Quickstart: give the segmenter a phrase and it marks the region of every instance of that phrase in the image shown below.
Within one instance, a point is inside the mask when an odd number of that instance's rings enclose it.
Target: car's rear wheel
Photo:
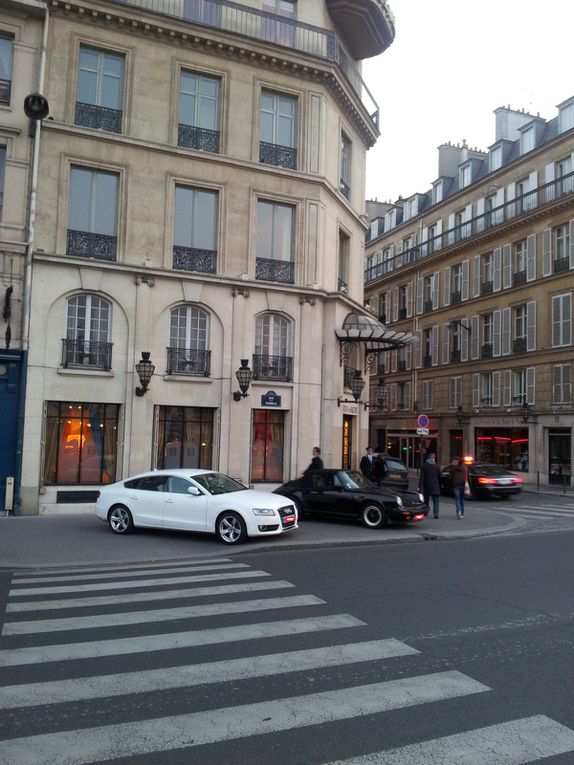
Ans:
[[[122,535],[130,533],[134,527],[132,515],[126,507],[122,505],[119,505],[112,508],[108,516],[108,520],[110,527],[114,533]]]
[[[237,513],[233,511],[226,511],[219,516],[216,522],[216,534],[219,540],[228,545],[240,544],[247,539],[247,530],[246,525],[242,517]]]
[[[387,517],[385,511],[381,506],[374,504],[366,504],[362,511],[362,524],[368,528],[381,528],[387,524]]]

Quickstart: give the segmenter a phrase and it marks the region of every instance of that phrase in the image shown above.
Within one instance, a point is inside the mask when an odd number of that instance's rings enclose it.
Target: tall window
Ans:
[[[569,262],[569,248],[570,244],[569,229],[569,224],[565,223],[555,227],[552,232],[554,243],[553,251],[554,269],[554,273],[561,270],[562,263],[565,271],[567,269]],[[560,265],[557,269],[558,262]]]
[[[352,146],[351,141],[343,131],[341,137],[340,162],[340,191],[348,200],[350,196],[351,180],[351,156]]]
[[[175,189],[173,264],[173,269],[212,273],[216,273],[218,226],[217,228],[218,205],[218,193],[179,185]]]
[[[263,0],[262,5],[262,10],[267,13],[282,17],[286,20],[278,18],[271,18],[267,16],[262,17],[261,27],[262,39],[281,45],[290,47],[294,46],[296,29],[294,24],[288,22],[296,18],[296,12],[297,8],[295,0]]]
[[[526,303],[515,307],[513,311],[513,323],[514,325],[513,330],[514,352],[526,351],[527,323],[527,308]]]
[[[481,358],[491,358],[493,354],[493,312],[482,315],[482,332],[483,344],[481,350]]]
[[[79,167],[71,167],[67,240],[67,254],[77,256],[92,257],[105,260],[115,260],[117,247],[117,216],[119,175],[112,173],[92,170]]]
[[[256,330],[255,353],[253,361],[253,371],[255,379],[271,379],[287,381],[292,380],[292,358],[290,354],[291,342],[291,324],[288,319],[278,314],[269,313],[258,317],[256,321]]]
[[[521,405],[526,403],[526,371],[523,369],[513,370],[513,400],[515,405]]]
[[[535,148],[535,134],[534,127],[530,127],[522,132],[520,141],[521,147],[521,154],[528,152]]]
[[[513,284],[516,286],[526,280],[527,262],[527,243],[526,239],[522,239],[514,244],[514,279]],[[522,275],[518,278],[515,278],[519,275]]]
[[[2,220],[3,202],[4,193],[5,173],[6,151],[6,147],[0,145],[0,221]]]
[[[559,113],[560,127],[560,131],[563,132],[573,127],[574,127],[574,101],[561,108]]]
[[[257,204],[257,230],[256,279],[293,283],[294,279],[293,233],[294,208],[289,205],[260,200]]]
[[[572,341],[572,296],[570,292],[559,295],[552,296],[552,347],[559,347],[571,345]]]
[[[493,380],[492,373],[486,373],[481,375],[481,404],[485,406],[493,406]]]
[[[13,51],[13,38],[4,34],[0,34],[0,104],[10,104],[11,96],[12,69]]]
[[[219,114],[220,82],[217,78],[186,71],[182,71],[180,75],[180,89],[178,135],[178,145],[200,150],[218,153],[220,149]]]
[[[350,240],[348,236],[341,231],[340,230],[339,235],[338,264],[338,283],[337,287],[338,291],[346,293],[348,291],[349,273],[349,248]]]
[[[209,337],[209,318],[206,312],[196,306],[188,305],[182,305],[172,310],[170,316],[170,340],[168,350],[167,373],[189,374],[199,376],[208,376],[210,371],[210,353],[208,349]]]
[[[123,89],[124,73],[124,56],[90,48],[86,46],[80,46],[79,72],[76,98],[75,123],[80,125],[112,132],[121,132],[122,126]]]
[[[482,275],[481,294],[488,294],[493,291],[494,269],[494,258],[493,251],[482,255]]]
[[[86,294],[75,296],[69,299],[67,305],[67,318],[66,337],[63,343],[63,367],[93,367],[106,370],[111,368],[110,318],[111,312],[111,307],[108,301],[95,295]]]
[[[558,364],[553,366],[553,387],[552,402],[555,404],[570,404],[572,400],[572,366],[569,362],[565,364]]]
[[[82,403],[74,402],[47,402],[46,419],[46,433],[44,463],[44,481],[47,485],[88,484],[95,485],[113,483],[116,479],[118,420],[119,406],[115,404]]]
[[[297,153],[295,145],[296,123],[296,99],[292,97],[264,91],[261,96],[260,154],[259,158],[261,162],[294,169],[297,167]]]
[[[555,168],[555,175],[557,183],[557,192],[559,196],[570,193],[574,190],[574,170],[571,156],[556,163]]]
[[[451,268],[451,303],[456,303],[461,301],[462,297],[462,283],[463,277],[462,268],[462,264],[457,264]]]
[[[210,469],[212,465],[213,431],[213,409],[197,407],[161,406],[158,413],[157,452],[157,465],[158,469],[189,468],[201,468]]]
[[[251,482],[283,482],[284,434],[284,411],[253,410],[251,446]]]
[[[489,157],[490,162],[489,163],[491,172],[498,169],[502,166],[502,146],[497,146],[491,149]]]

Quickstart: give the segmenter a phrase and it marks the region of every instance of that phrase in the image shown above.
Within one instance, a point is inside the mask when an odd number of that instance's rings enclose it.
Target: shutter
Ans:
[[[436,366],[439,362],[439,327],[436,325],[431,328],[431,354],[432,366]]]
[[[536,234],[532,234],[527,237],[527,281],[532,281],[536,279]]]
[[[557,347],[561,345],[561,331],[562,321],[561,323],[562,313],[561,309],[562,303],[562,295],[552,297],[552,347]]]
[[[455,379],[456,378],[453,377],[449,378],[449,408],[454,408],[455,404],[454,405],[455,393]]]
[[[512,244],[506,244],[503,246],[502,263],[502,285],[503,289],[509,289],[512,285]]]
[[[410,381],[405,383],[405,388],[404,403],[406,411],[411,409],[411,383]]]
[[[473,408],[478,409],[480,405],[480,374],[474,372],[473,377],[473,389],[472,394]]]
[[[462,377],[456,377],[455,380],[455,406],[462,405],[463,401],[462,390]]]
[[[469,332],[462,328],[461,341],[461,361],[465,362],[468,360],[469,342]],[[462,321],[465,327],[470,327],[469,321],[466,317]]]
[[[440,272],[436,271],[433,275],[432,288],[432,304],[433,310],[439,308],[439,296],[440,276]]]
[[[422,330],[417,330],[415,334],[414,362],[415,369],[421,368],[422,364]]]
[[[484,231],[485,227],[485,221],[484,217],[485,207],[485,198],[479,198],[477,201],[477,233]]]
[[[552,380],[552,403],[559,404],[566,402],[562,395],[563,391],[563,377],[562,372],[566,365],[559,365],[553,365]]]
[[[510,354],[511,350],[511,308],[502,308],[501,350],[501,355],[506,355]]]
[[[482,256],[478,255],[473,257],[473,284],[472,297],[480,297],[481,273],[481,257]]]
[[[496,192],[495,205],[496,210],[494,215],[496,224],[502,223],[504,219],[504,188],[501,188]]]
[[[570,404],[572,400],[572,367],[570,363],[562,365],[562,402]]]
[[[398,319],[399,297],[399,291],[398,287],[394,287],[392,291],[393,292],[392,299],[392,320],[396,322]]]
[[[414,283],[410,281],[407,285],[407,294],[406,298],[407,306],[407,318],[412,317],[413,313],[413,293]]]
[[[395,412],[397,408],[397,384],[393,382],[390,386],[390,409]]]
[[[423,312],[424,286],[424,281],[423,277],[417,277],[416,284],[416,314],[421,315]]]
[[[438,250],[442,248],[442,219],[439,219],[436,224],[436,233],[434,243],[434,251]]]
[[[536,301],[527,301],[527,351],[536,351]]]
[[[545,277],[552,274],[552,230],[548,228],[543,231],[543,276]]]
[[[454,233],[455,218],[455,214],[451,213],[448,217],[447,245],[454,243],[454,239],[455,231]]]
[[[480,320],[478,315],[471,316],[471,357],[473,360],[479,358],[480,352],[480,339],[479,335],[480,331]]]
[[[492,407],[500,407],[500,372],[497,371],[492,373],[492,393],[493,391],[492,400]]]
[[[493,291],[496,292],[501,290],[501,258],[502,252],[500,247],[494,249],[493,254]]]
[[[551,201],[555,196],[555,187],[554,183],[555,177],[555,163],[550,163],[545,166],[545,185],[546,183],[545,195],[546,201]]]
[[[470,237],[472,234],[472,204],[468,204],[465,208],[465,214],[464,216],[465,224],[463,228],[463,237],[466,238]]]
[[[383,356],[384,370],[385,374],[386,374],[390,373],[391,353],[391,352],[387,350],[384,354]]]
[[[451,267],[446,267],[444,270],[444,305],[445,307],[450,305],[450,299],[451,277]]]
[[[572,317],[571,312],[572,298],[571,294],[564,294],[562,297],[563,301],[562,314],[562,345],[572,345]]]
[[[397,371],[397,362],[398,352],[395,348],[395,350],[391,351],[391,372],[396,373]]]
[[[508,218],[516,216],[516,203],[512,200],[515,200],[516,194],[516,182],[511,182],[507,188],[507,203],[509,203],[506,208]]]
[[[412,344],[408,344],[406,348],[406,366],[407,370],[411,370],[413,365],[413,351]]]
[[[445,323],[442,328],[443,334],[443,346],[442,363],[447,365],[450,361],[449,354],[450,334],[449,327],[449,323]]]
[[[462,275],[461,298],[463,301],[468,300],[469,296],[469,260],[467,259],[462,261]]]
[[[536,370],[535,367],[526,367],[526,403],[531,405],[535,405],[535,374]]]
[[[535,170],[530,173],[528,183],[528,194],[525,201],[525,209],[530,210],[535,209],[538,205],[538,196],[537,192],[538,182],[538,172]]]
[[[425,257],[427,255],[428,251],[427,243],[428,239],[428,227],[423,227],[421,233],[421,257]]]
[[[507,370],[502,373],[502,405],[505,407],[510,407],[512,404],[512,397],[511,390],[512,378],[512,374],[510,370]]]
[[[501,356],[501,310],[495,310],[493,313],[493,356]]]
[[[569,268],[574,270],[574,220],[570,220],[569,223]]]

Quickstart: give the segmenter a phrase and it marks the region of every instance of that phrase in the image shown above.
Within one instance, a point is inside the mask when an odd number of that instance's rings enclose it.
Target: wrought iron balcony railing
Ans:
[[[407,318],[407,309],[406,307],[402,307],[398,309],[398,320],[403,320]]]
[[[178,125],[178,145],[187,148],[214,153],[219,153],[220,149],[220,132],[180,123]]]
[[[167,347],[167,357],[166,374],[170,375],[176,374],[205,377],[210,376],[210,361],[211,351],[207,350],[176,348],[178,347]]]
[[[526,337],[519,337],[514,339],[512,345],[513,353],[525,353],[527,349],[527,341]]]
[[[513,286],[519,286],[526,283],[527,278],[527,274],[526,269],[522,271],[516,272],[513,275]]]
[[[62,339],[62,366],[65,368],[89,368],[107,371],[111,370],[112,347],[112,343],[88,341],[81,338],[73,339]]]
[[[553,261],[553,273],[555,274],[564,272],[569,270],[569,257],[561,257],[563,258],[558,258]]]
[[[493,345],[490,343],[486,343],[482,345],[481,350],[481,358],[485,359],[486,358],[492,358],[493,356]]]
[[[486,281],[481,284],[481,295],[485,295],[492,294],[493,292],[493,281]]]
[[[451,304],[457,304],[461,302],[462,300],[461,291],[455,291],[451,293]]]
[[[431,368],[432,366],[432,356],[424,356],[423,359],[423,367],[426,368]]]
[[[433,303],[432,299],[430,300],[426,300],[424,303],[424,312],[427,313],[432,311],[433,309]]]
[[[378,127],[379,109],[352,58],[335,32],[226,0],[115,0],[119,4],[131,6],[164,16],[172,17],[198,25],[213,28],[244,37],[285,47],[300,53],[335,63],[355,94],[361,101],[371,120]]]
[[[453,363],[459,363],[461,360],[461,351],[459,350],[452,350],[450,354],[450,361]]]
[[[290,261],[283,261],[264,258],[256,258],[256,279],[258,280],[288,283],[294,283],[294,262]]]
[[[296,169],[297,165],[297,150],[294,148],[265,142],[261,141],[259,151],[259,162],[269,164],[290,169]]]
[[[398,372],[402,372],[406,371],[406,360],[398,360],[397,364]]]
[[[76,102],[75,113],[75,124],[83,126],[110,132],[121,133],[122,129],[122,125],[123,111],[81,102]]]
[[[117,245],[117,237],[109,235],[67,229],[67,247],[66,251],[68,255],[112,261],[116,261]]]
[[[271,380],[287,382],[292,382],[292,364],[293,360],[291,357],[259,354],[254,354],[252,363],[253,379],[266,380]]]
[[[11,81],[2,79],[0,79],[0,104],[10,104],[11,94]]]
[[[173,270],[180,270],[195,271],[205,273],[216,273],[217,251],[188,247],[179,246],[173,245]]]

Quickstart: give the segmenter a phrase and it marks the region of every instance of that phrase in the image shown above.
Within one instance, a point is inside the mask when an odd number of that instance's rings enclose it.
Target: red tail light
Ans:
[[[496,480],[491,478],[483,477],[479,477],[478,479],[478,483],[481,484],[495,484]]]
[[[516,484],[520,484],[522,483],[522,479],[519,477],[514,477],[512,480],[512,482]]]

